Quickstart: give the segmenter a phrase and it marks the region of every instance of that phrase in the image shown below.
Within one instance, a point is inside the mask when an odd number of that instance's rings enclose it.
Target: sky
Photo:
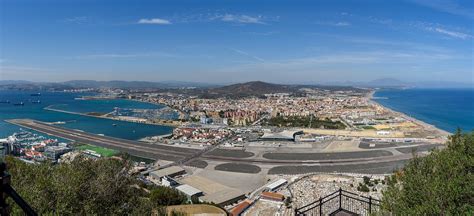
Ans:
[[[442,0],[370,0],[282,1],[278,0],[262,1],[241,0],[237,1],[223,0],[210,1],[202,0],[174,1],[106,0],[0,0],[0,80],[61,81],[84,79],[92,80],[187,81],[214,83],[226,83],[256,80],[281,83],[301,83],[360,82],[383,78],[393,78],[405,81],[448,81],[474,83],[474,1]]]

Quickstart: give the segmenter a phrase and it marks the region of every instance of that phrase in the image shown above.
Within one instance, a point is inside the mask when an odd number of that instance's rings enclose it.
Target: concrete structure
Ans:
[[[186,172],[184,169],[178,166],[172,166],[166,168],[154,171],[150,173],[150,176],[158,180],[160,180],[164,177],[166,176],[171,177],[171,178],[176,176],[185,174]]]
[[[261,198],[264,199],[274,201],[280,202],[284,201],[285,197],[281,194],[272,192],[264,192],[261,194]]]
[[[265,132],[260,139],[263,140],[274,140],[279,141],[277,140],[286,141],[295,141],[297,135],[302,135],[303,133],[303,131],[293,131],[285,130],[285,131],[274,133],[269,132]]]
[[[179,184],[173,179],[167,176],[163,176],[165,177],[161,178],[161,185],[167,187],[173,187]]]
[[[180,182],[184,183],[203,191],[204,195],[200,199],[207,202],[212,202],[222,206],[236,202],[241,199],[245,198],[245,194],[241,191],[234,188],[229,187],[219,183],[208,178],[196,175],[193,175],[180,180]]]
[[[185,184],[184,184],[176,187],[174,188],[182,192],[188,196],[189,198],[202,196],[203,194],[203,192],[189,185]]]
[[[70,151],[71,151],[71,149],[67,147],[61,146],[47,146],[45,149],[44,154],[48,159],[55,160],[59,159],[60,156]]]
[[[266,186],[266,189],[269,191],[274,191],[280,187],[287,183],[287,180],[283,179],[279,179]]]
[[[230,216],[239,216],[243,214],[251,205],[252,204],[251,201],[247,200],[244,200],[244,201],[235,206],[230,212]]]

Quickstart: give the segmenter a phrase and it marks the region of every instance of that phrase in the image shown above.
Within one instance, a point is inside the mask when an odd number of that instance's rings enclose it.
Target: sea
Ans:
[[[112,112],[115,107],[124,108],[149,109],[161,109],[166,106],[122,99],[94,100],[76,100],[84,96],[90,96],[90,93],[43,92],[17,91],[8,91],[4,90],[0,92],[0,138],[4,138],[24,128],[5,122],[4,120],[22,118],[26,118],[48,122],[56,122],[60,121],[65,123],[58,126],[85,131],[87,132],[126,139],[137,140],[148,136],[161,135],[172,133],[173,128],[168,126],[153,125],[136,123],[99,118],[85,116],[45,110],[44,108],[51,105],[55,108],[60,108],[66,111],[71,111],[80,113],[97,112],[105,113]],[[15,106],[14,104],[24,102],[24,106]],[[39,99],[42,103],[33,103]],[[31,96],[38,93],[42,94],[39,96]],[[11,103],[4,103],[9,100]]]
[[[374,100],[380,104],[396,111],[400,112],[449,132],[455,132],[459,128],[466,132],[471,132],[474,128],[474,89],[421,89],[414,88],[410,89],[387,89],[375,91]]]

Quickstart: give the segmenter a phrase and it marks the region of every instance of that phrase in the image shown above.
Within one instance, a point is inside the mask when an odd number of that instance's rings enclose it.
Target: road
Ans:
[[[98,135],[73,129],[65,128],[56,126],[42,122],[29,119],[14,119],[7,122],[38,131],[43,133],[81,143],[85,143],[108,148],[128,153],[135,156],[157,160],[173,161],[173,165],[189,164],[196,160],[203,160],[212,161],[220,163],[229,163],[230,166],[241,164],[246,164],[266,167],[270,167],[269,173],[278,174],[285,173],[289,174],[311,172],[321,172],[342,171],[347,172],[351,170],[355,171],[359,170],[365,172],[370,173],[386,166],[391,170],[393,165],[400,165],[402,161],[406,161],[412,157],[411,153],[407,154],[402,153],[394,155],[390,154],[378,155],[368,154],[363,157],[350,157],[334,155],[322,157],[310,157],[288,158],[282,153],[284,157],[269,157],[265,158],[245,157],[236,157],[235,150],[217,149],[221,143],[228,141],[231,137],[221,141],[218,145],[211,146],[204,149],[197,149],[180,147],[163,144],[153,144],[130,140]],[[219,150],[218,154],[213,154],[215,150]],[[354,154],[351,152],[344,153],[348,155]],[[368,151],[362,153],[374,153]],[[318,160],[311,159],[318,158]]]
[[[47,124],[42,122],[26,119],[15,119],[11,120],[7,120],[7,122],[31,129],[54,136],[81,143],[90,144],[126,152],[132,155],[145,158],[173,161],[178,161],[199,151],[199,149],[183,148],[166,145],[152,144],[136,141],[98,135],[77,130],[64,128]]]

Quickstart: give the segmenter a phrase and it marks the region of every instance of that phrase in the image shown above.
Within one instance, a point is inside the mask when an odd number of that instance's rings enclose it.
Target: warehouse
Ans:
[[[170,167],[154,171],[150,173],[150,176],[154,178],[154,179],[161,180],[163,177],[167,176],[172,178],[176,176],[182,175],[186,173],[186,171],[182,168],[178,166],[172,166]]]

